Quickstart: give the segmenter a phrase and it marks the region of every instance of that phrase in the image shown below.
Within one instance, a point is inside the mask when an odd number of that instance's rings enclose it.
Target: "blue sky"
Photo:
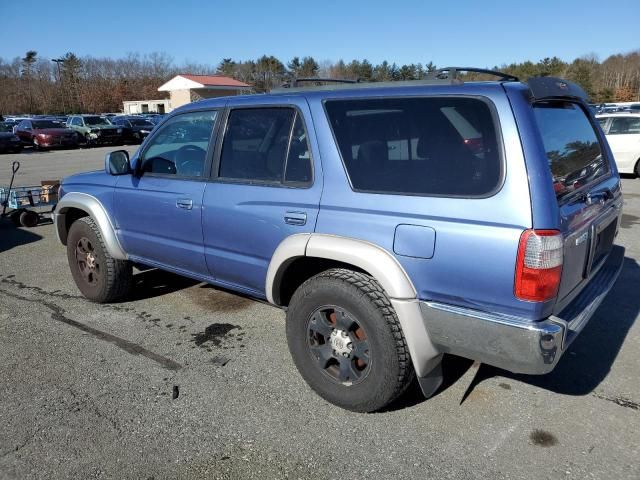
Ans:
[[[489,66],[555,55],[565,60],[594,53],[602,60],[611,54],[640,49],[640,0],[618,0],[611,2],[589,0],[539,1],[472,1],[464,0],[436,1],[303,1],[235,1],[180,0],[176,1],[114,0],[81,2],[0,0],[0,58],[14,58],[33,48],[43,57],[54,58],[71,50],[78,55],[121,57],[129,53],[167,52],[178,65],[186,61],[216,65],[224,56],[240,60],[253,59],[263,54],[272,54],[286,62],[294,56],[313,55],[317,60],[364,59],[377,63],[385,59],[402,63],[433,61],[437,65]]]

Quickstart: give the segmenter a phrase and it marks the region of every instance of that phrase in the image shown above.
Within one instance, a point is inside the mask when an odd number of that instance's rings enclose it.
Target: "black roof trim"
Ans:
[[[526,82],[535,100],[539,100],[561,98],[575,98],[588,101],[588,94],[578,85],[560,78],[554,77],[531,77]]]
[[[519,80],[517,76],[494,70],[484,69],[472,67],[444,67],[428,73],[426,77],[428,79],[432,78],[435,79],[450,79],[453,84],[456,80],[461,81],[458,77],[458,72],[480,73],[500,77],[501,80],[518,82]]]

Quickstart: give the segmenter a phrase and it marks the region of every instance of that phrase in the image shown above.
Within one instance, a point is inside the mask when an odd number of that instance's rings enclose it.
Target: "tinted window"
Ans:
[[[591,182],[608,171],[606,162],[602,155],[601,148],[596,134],[584,111],[576,104],[568,102],[545,102],[534,105],[534,110],[538,125],[541,134],[553,179],[555,192],[559,199],[577,189]]]
[[[433,97],[429,98],[397,98],[354,100],[334,100],[325,102],[327,113],[353,187],[358,190],[405,194],[479,196],[488,194],[498,186],[501,163],[496,130],[490,109],[484,101],[472,98]]]
[[[148,173],[175,175],[183,177],[200,177],[205,174],[204,170],[207,152],[217,113],[215,110],[206,112],[195,112],[178,115],[169,120],[150,141],[143,155],[142,171]]]
[[[111,123],[106,118],[97,116],[87,116],[89,117],[84,117],[84,121],[86,125],[111,125]]]
[[[74,125],[79,126],[83,126],[83,123],[81,118],[79,117],[74,117],[72,120],[71,124]]]
[[[285,182],[296,182],[307,183],[312,181],[312,177],[311,154],[306,131],[301,116],[297,113],[294,125],[286,163]]]
[[[640,134],[640,117],[613,117],[610,128],[608,133],[611,135],[618,134]]]
[[[129,124],[129,126],[133,125],[134,126],[146,127],[153,128],[154,124],[146,120],[142,119],[132,119],[125,122]]]
[[[259,181],[282,182],[285,160],[287,156],[289,143],[295,114],[295,110],[291,108],[261,108],[257,109],[243,109],[233,110],[230,114],[222,148],[219,175],[224,178],[253,180]]]
[[[37,129],[56,128],[60,128],[60,124],[56,122],[47,120],[40,120],[38,121],[33,121],[32,124],[33,124],[33,128]]]

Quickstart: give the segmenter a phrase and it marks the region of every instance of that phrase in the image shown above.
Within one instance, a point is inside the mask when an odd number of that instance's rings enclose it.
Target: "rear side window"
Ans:
[[[477,98],[447,97],[415,97],[356,100],[331,100],[326,102],[326,111],[354,190],[396,194],[452,196],[486,196],[498,187],[501,171],[501,159],[497,133],[493,117],[487,103]]]
[[[553,184],[558,200],[574,191],[594,181],[608,172],[608,165],[603,157],[601,147],[595,131],[585,113],[579,105],[569,102],[542,102],[534,105],[534,112],[545,149],[549,167],[553,178]]]
[[[300,116],[294,108],[279,107],[277,108],[251,108],[234,110],[230,113],[223,143],[220,161],[219,176],[223,178],[253,182],[262,182],[280,184],[310,183],[312,179],[311,158],[307,134]]]

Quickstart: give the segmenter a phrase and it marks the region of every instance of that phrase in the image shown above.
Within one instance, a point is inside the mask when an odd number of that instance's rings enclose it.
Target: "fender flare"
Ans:
[[[98,226],[102,235],[105,246],[108,252],[113,258],[125,261],[128,257],[120,244],[115,232],[115,229],[104,207],[98,199],[88,194],[79,192],[68,192],[57,204],[54,214],[54,221],[58,238],[63,245],[66,245],[68,232],[66,228],[65,214],[71,208],[79,209],[87,213],[94,221]]]
[[[375,244],[363,240],[333,235],[308,233],[292,235],[281,242],[275,251],[268,268],[266,280],[266,296],[270,303],[277,304],[273,299],[278,298],[277,289],[288,266],[295,260],[301,257],[312,257],[333,260],[352,265],[366,271],[378,281],[389,297],[399,319],[418,377],[424,377],[438,366],[442,355],[436,348],[432,342],[422,317],[417,292],[405,270],[394,256],[386,250]]]

